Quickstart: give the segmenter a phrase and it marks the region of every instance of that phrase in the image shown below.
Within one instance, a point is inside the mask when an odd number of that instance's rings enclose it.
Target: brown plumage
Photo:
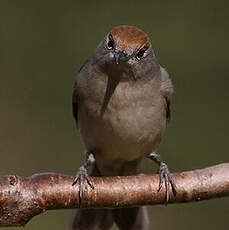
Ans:
[[[135,49],[140,49],[144,47],[144,46],[149,47],[151,43],[151,42],[147,34],[141,30],[135,27],[131,26],[122,25],[114,28],[110,31],[110,33],[115,41],[117,45],[119,45],[120,48],[127,51]]]

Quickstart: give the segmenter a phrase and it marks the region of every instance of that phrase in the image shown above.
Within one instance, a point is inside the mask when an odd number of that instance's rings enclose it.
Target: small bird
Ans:
[[[73,112],[77,127],[82,137],[86,150],[86,154],[85,163],[79,168],[73,185],[78,184],[79,188],[79,198],[82,199],[85,183],[94,188],[93,183],[89,176],[114,176],[131,175],[136,174],[140,163],[143,158],[149,158],[155,161],[159,167],[159,191],[164,183],[166,192],[164,201],[168,202],[169,198],[169,187],[171,186],[174,196],[176,192],[176,188],[166,164],[162,162],[156,153],[167,125],[170,118],[170,102],[173,91],[173,86],[168,74],[165,69],[161,67],[154,53],[150,39],[143,31],[133,26],[121,25],[112,29],[99,44],[94,54],[81,68],[78,74],[73,90],[72,103]],[[134,208],[77,210],[71,224],[71,229],[78,230],[109,230],[115,222],[120,230],[147,230],[149,222],[146,207],[132,207]]]

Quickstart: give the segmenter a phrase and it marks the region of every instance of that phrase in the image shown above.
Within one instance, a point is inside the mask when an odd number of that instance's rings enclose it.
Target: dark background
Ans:
[[[92,55],[97,44],[113,26],[121,24],[135,25],[146,31],[151,36],[159,60],[168,70],[175,86],[175,93],[173,98],[172,121],[160,149],[163,159],[169,164],[171,171],[180,171],[205,167],[229,160],[228,132],[229,126],[229,108],[228,104],[229,94],[228,86],[229,80],[228,68],[229,34],[229,14],[228,10],[229,1],[177,1],[120,1],[58,1],[0,0],[0,149],[1,159],[0,174],[16,173],[25,176],[40,172],[58,172],[68,174],[74,174],[83,160],[83,146],[75,127],[71,112],[71,95],[73,82],[77,71],[88,56]],[[199,229],[203,230],[228,229],[229,225],[229,198],[225,198],[197,203],[151,207],[151,215],[152,229],[188,230]],[[50,211],[31,220],[25,228],[27,230],[53,229],[58,230],[66,229],[67,219],[70,211]],[[146,160],[143,172],[152,173],[156,171],[157,167]]]

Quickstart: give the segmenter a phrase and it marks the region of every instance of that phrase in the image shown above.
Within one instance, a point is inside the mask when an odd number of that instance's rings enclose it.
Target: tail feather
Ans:
[[[129,208],[115,209],[112,211],[113,213],[114,220],[116,224],[120,230],[147,230],[149,226],[149,224],[148,211],[146,207],[135,207],[133,208]]]
[[[111,210],[99,209],[89,209],[85,210],[76,210],[74,214],[73,215],[72,221],[70,223],[69,229],[74,230],[108,230],[112,227],[113,223],[113,218]]]
[[[114,210],[108,209],[93,209],[77,210],[73,213],[73,217],[69,227],[70,230],[110,230],[112,226],[115,222],[119,230],[148,230],[149,223],[148,214],[146,207],[137,207],[133,208],[112,209]]]

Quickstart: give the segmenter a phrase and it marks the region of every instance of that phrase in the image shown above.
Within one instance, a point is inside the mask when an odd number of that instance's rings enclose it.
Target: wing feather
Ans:
[[[171,117],[171,97],[173,93],[173,87],[171,79],[170,80],[169,75],[166,70],[162,67],[161,68],[161,76],[162,80],[161,85],[161,91],[163,98],[164,96],[165,101],[166,117],[168,122],[170,121]]]
[[[76,123],[76,127],[78,123],[78,102],[79,98],[77,88],[77,76],[73,87],[72,100],[72,108],[73,118],[74,116]],[[88,58],[80,68],[77,74],[77,75],[82,71],[83,71],[84,68],[87,64],[89,62],[90,58],[89,59]]]

